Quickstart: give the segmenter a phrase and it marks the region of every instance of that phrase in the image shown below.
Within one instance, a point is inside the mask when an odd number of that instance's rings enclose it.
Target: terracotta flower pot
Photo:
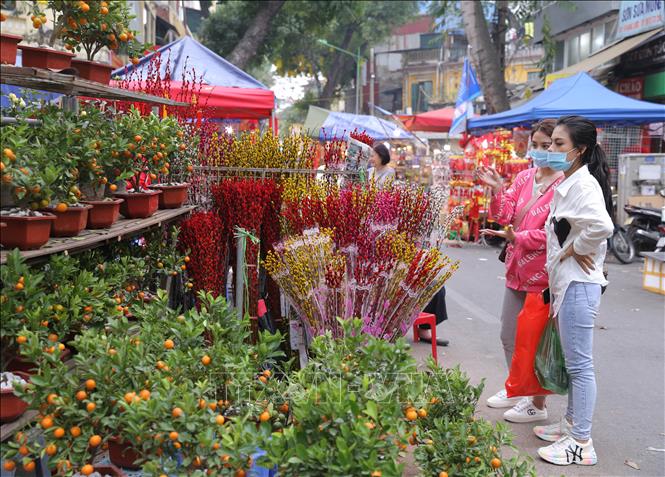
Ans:
[[[112,464],[100,464],[98,465],[94,465],[94,470],[99,473],[103,476],[108,475],[112,477],[126,477],[126,474],[119,468]]]
[[[89,210],[93,207],[90,205],[85,204],[75,207],[71,206],[64,212],[58,212],[53,207],[45,210],[55,215],[56,217],[51,234],[52,237],[68,237],[77,236],[86,226]]]
[[[24,38],[21,36],[2,33],[0,36],[0,63],[5,64],[14,65],[16,61],[17,51],[17,44]]]
[[[21,250],[29,250],[38,249],[48,242],[52,225],[56,219],[55,215],[49,214],[42,216],[12,216],[4,215],[0,216],[0,222],[4,223],[7,225],[0,230],[0,243],[7,249],[18,248]]]
[[[119,437],[114,437],[108,440],[108,445],[109,457],[112,464],[116,466],[132,470],[136,470],[140,468],[140,465],[135,464],[141,457],[138,451],[129,443],[121,441]]]
[[[186,183],[181,185],[164,185],[158,184],[150,186],[153,189],[163,191],[159,198],[159,209],[169,209],[182,207],[187,198],[187,192],[190,184]]]
[[[13,387],[12,389],[2,390],[0,393],[0,422],[10,422],[16,420],[25,412],[28,407],[28,403],[13,394]],[[21,372],[12,372],[12,374],[21,376],[26,381],[30,382],[30,377],[27,373]]]
[[[146,218],[151,216],[157,211],[159,203],[159,195],[163,192],[159,191],[151,191],[149,192],[143,192],[133,193],[127,192],[114,194],[115,197],[124,199],[124,203],[121,203],[120,210],[121,214],[127,218]]]
[[[71,66],[71,60],[74,56],[74,54],[49,48],[45,48],[33,47],[25,45],[20,45],[19,47],[22,51],[22,65],[25,67],[30,67],[60,70],[68,68]]]
[[[77,59],[71,59],[71,66],[77,69],[79,73],[79,77],[91,81],[108,85],[110,82],[112,70],[116,69],[112,66],[107,64]]]
[[[22,357],[18,356],[9,361],[7,365],[7,369],[12,372],[17,372],[14,374],[29,374],[33,373],[38,369],[38,365],[32,362],[24,360]],[[64,362],[71,356],[72,352],[69,348],[65,348],[60,354],[60,360]]]
[[[109,228],[118,220],[120,213],[120,206],[124,199],[115,199],[115,200],[81,201],[84,203],[92,206],[92,209],[88,212],[87,229],[98,229]]]

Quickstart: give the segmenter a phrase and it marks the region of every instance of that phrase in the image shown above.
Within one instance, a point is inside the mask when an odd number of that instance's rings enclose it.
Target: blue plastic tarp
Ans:
[[[468,121],[468,129],[475,133],[500,127],[528,126],[539,119],[556,118],[566,115],[580,115],[592,120],[598,125],[617,124],[638,125],[665,121],[665,105],[636,100],[617,93],[603,86],[585,73],[579,73],[573,76],[555,81],[537,97],[516,108],[492,115],[478,117]]]
[[[137,65],[130,64],[115,70],[113,76],[124,77],[135,70],[141,75],[140,79],[144,80],[148,72],[148,66],[153,55],[160,53],[162,60],[160,74],[164,77],[168,65],[170,69],[170,76],[173,81],[181,81],[184,73],[190,73],[194,68],[197,79],[201,78],[205,84],[216,86],[262,89],[270,89],[250,75],[238,68],[191,37],[185,36],[166,45],[154,52],[141,58]],[[130,75],[137,79],[135,74]],[[188,76],[188,80],[193,79]]]
[[[327,138],[336,137],[339,139],[348,139],[350,133],[356,129],[360,132],[364,132],[376,140],[414,139],[414,136],[409,132],[395,124],[373,116],[365,115],[357,115],[349,113],[333,112],[329,112],[328,117],[324,120],[319,133],[319,139],[323,140]]]

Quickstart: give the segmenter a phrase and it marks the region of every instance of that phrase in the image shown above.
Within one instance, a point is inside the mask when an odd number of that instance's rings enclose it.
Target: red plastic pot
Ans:
[[[83,205],[74,207],[72,206],[67,208],[66,212],[58,212],[53,207],[45,210],[55,215],[56,217],[51,234],[52,237],[68,237],[77,236],[86,226],[89,211],[93,206],[85,204]]]
[[[159,209],[170,209],[182,207],[187,198],[187,193],[190,183],[179,185],[164,185],[158,184],[150,186],[153,189],[163,191],[159,198]]]
[[[0,222],[5,223],[7,226],[0,228],[0,243],[7,249],[18,248],[21,250],[29,250],[38,249],[48,242],[52,225],[56,219],[55,215],[51,214],[47,214],[41,217],[33,216],[0,216]]]
[[[60,70],[68,68],[71,66],[71,60],[75,55],[71,53],[61,51],[49,48],[45,48],[33,47],[25,45],[20,45],[19,47],[22,51],[22,65],[25,67],[31,67],[49,69]]]
[[[123,216],[127,218],[146,218],[151,216],[157,211],[159,203],[159,196],[163,192],[159,191],[151,191],[147,192],[130,193],[128,192],[114,194],[115,197],[124,199],[124,202],[120,206],[120,211]]]
[[[77,59],[71,59],[71,66],[77,69],[79,73],[79,77],[91,81],[108,85],[110,82],[112,70],[116,69],[112,66],[107,64]]]
[[[16,420],[25,412],[29,404],[13,394],[13,389],[9,389],[0,391],[0,422],[10,422]],[[12,373],[21,376],[26,381],[30,382],[30,377],[27,373],[21,372],[12,372]]]
[[[108,445],[109,457],[112,464],[116,466],[132,470],[140,469],[140,465],[135,464],[135,462],[142,458],[138,451],[130,443],[124,442],[118,437],[114,437],[108,440]]]
[[[7,369],[12,372],[16,374],[29,374],[33,373],[38,369],[38,365],[32,362],[24,360],[22,357],[18,356],[9,361],[7,365]],[[60,354],[60,360],[64,362],[70,357],[72,353],[69,348],[65,347]]]
[[[17,51],[17,44],[24,38],[21,36],[1,33],[0,36],[0,63],[5,64],[14,65],[16,61]]]
[[[112,477],[126,477],[126,474],[119,468],[112,464],[100,464],[98,465],[94,465],[94,470],[99,473],[103,476],[108,475]]]
[[[88,212],[87,227],[89,229],[98,229],[109,228],[118,220],[120,213],[120,206],[124,199],[116,199],[114,200],[88,201],[83,201],[81,202],[92,206],[92,209]]]

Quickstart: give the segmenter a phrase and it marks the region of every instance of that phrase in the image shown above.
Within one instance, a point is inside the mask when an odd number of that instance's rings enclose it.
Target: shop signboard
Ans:
[[[621,70],[625,73],[645,71],[644,70],[656,68],[660,65],[665,65],[665,35],[659,35],[653,40],[638,48],[632,50],[622,55],[620,63]]]
[[[617,38],[625,38],[636,34],[642,32],[665,26],[665,0],[622,0],[618,19],[617,34]]]
[[[618,82],[617,88],[617,92],[625,96],[640,100],[643,99],[644,85],[644,76],[635,77],[622,79]]]
[[[346,171],[359,172],[363,174],[367,171],[372,150],[370,146],[357,140],[350,138],[347,146]]]
[[[571,76],[574,73],[565,72],[567,73],[551,73],[546,75],[545,82],[545,88],[548,88],[554,81]]]

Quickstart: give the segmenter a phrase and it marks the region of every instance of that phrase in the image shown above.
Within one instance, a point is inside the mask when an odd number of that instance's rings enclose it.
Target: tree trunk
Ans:
[[[499,60],[499,64],[502,71],[505,71],[506,59],[505,50],[506,24],[508,17],[508,0],[499,0],[496,5],[497,11],[497,21],[494,42]],[[505,80],[505,73],[504,78]]]
[[[475,1],[462,1],[461,5],[462,15],[468,40],[478,61],[480,72],[480,81],[485,99],[494,113],[510,109],[505,84],[504,71],[501,67],[497,50],[491,41],[488,27],[483,12],[481,2]]]
[[[264,2],[265,6],[257,13],[252,22],[240,41],[235,47],[227,59],[229,61],[240,69],[245,69],[251,60],[255,55],[259,47],[265,40],[269,32],[269,28],[271,21],[284,4],[286,0],[272,0]]]
[[[351,57],[344,53],[335,50],[335,56],[330,68],[325,74],[326,82],[319,100],[318,105],[323,108],[327,109],[329,108],[336,89],[341,81],[344,73],[348,67],[349,62],[352,61]],[[355,30],[355,26],[349,26],[346,30],[340,48],[348,50]]]

